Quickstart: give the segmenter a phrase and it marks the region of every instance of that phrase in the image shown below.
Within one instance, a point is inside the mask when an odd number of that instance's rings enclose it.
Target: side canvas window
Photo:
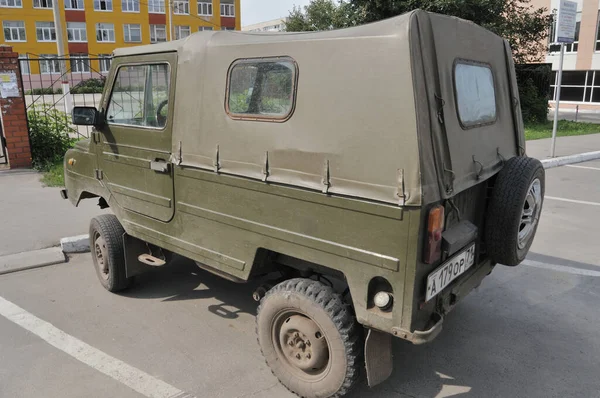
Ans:
[[[491,68],[487,65],[461,60],[455,63],[454,78],[459,119],[463,128],[469,128],[489,124],[493,124],[496,120],[496,104],[494,80]]]
[[[298,74],[297,65],[293,59],[286,57],[276,58],[244,59],[233,62],[229,71],[226,101],[226,112],[234,119],[272,121],[287,121],[291,116],[295,106],[296,84]]]
[[[168,104],[170,81],[170,69],[168,64],[147,64],[143,65],[119,66],[106,114],[107,124],[132,126],[161,129],[165,127],[168,117]]]

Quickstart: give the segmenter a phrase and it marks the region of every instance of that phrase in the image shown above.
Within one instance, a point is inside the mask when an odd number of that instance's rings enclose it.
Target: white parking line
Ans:
[[[600,168],[596,167],[585,166],[573,165],[564,165],[567,167],[577,168],[584,169],[596,170],[600,171]]]
[[[64,352],[81,362],[125,385],[148,398],[194,398],[193,396],[105,353],[66,333],[47,322],[39,318],[0,296],[0,314],[11,321],[41,338],[51,345]]]
[[[568,202],[573,203],[589,205],[600,206],[600,203],[596,202],[583,201],[579,200],[563,198],[550,196],[544,196],[544,199],[548,199],[552,200]]]
[[[600,277],[600,271],[596,271],[579,268],[568,266],[559,265],[540,262],[526,259],[521,264],[538,268],[550,269],[555,271],[569,273],[577,275],[588,276]]]

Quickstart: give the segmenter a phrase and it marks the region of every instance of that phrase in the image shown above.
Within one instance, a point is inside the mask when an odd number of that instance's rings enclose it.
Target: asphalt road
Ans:
[[[151,397],[147,386],[156,386],[153,391],[173,391],[172,398],[190,395],[198,397],[291,397],[270,373],[261,356],[254,332],[255,303],[251,299],[252,285],[237,285],[206,273],[187,261],[178,261],[171,266],[140,277],[133,289],[122,295],[109,294],[98,284],[89,255],[77,255],[66,264],[0,276],[0,397]],[[372,390],[362,385],[349,397],[430,397],[600,397],[600,316],[600,258],[597,254],[600,229],[600,165],[599,161],[547,170],[547,196],[539,231],[526,265],[513,268],[498,266],[477,291],[468,296],[446,319],[442,334],[430,345],[415,346],[396,339],[393,344],[395,368],[390,380]],[[138,393],[128,386],[139,386]]]

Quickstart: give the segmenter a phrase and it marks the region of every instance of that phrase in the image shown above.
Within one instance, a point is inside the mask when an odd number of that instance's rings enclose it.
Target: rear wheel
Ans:
[[[111,292],[116,292],[124,289],[130,286],[133,278],[127,278],[126,273],[123,240],[124,230],[117,218],[111,214],[107,214],[92,218],[90,225],[90,247],[94,264],[98,278],[104,288]]]
[[[506,265],[513,266],[517,265],[524,260],[533,242],[542,208],[545,185],[545,174],[542,163],[535,158],[523,157],[514,157],[508,160],[498,175],[493,191],[488,212],[485,235],[488,251],[491,259],[495,262]]]
[[[339,294],[335,293],[331,288],[313,280],[297,278],[283,282],[271,289],[261,301],[256,319],[258,340],[262,352],[274,375],[291,391],[302,397],[312,398],[341,397],[350,390],[358,378],[360,366],[360,333],[355,318]]]

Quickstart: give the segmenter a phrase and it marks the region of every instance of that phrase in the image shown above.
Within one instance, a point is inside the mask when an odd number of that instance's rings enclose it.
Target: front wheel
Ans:
[[[358,378],[361,365],[360,356],[360,331],[354,316],[343,301],[341,296],[328,287],[319,282],[308,279],[297,278],[282,282],[269,291],[261,301],[256,318],[258,341],[266,361],[273,373],[285,387],[299,396],[309,398],[341,397],[351,389]]]
[[[132,278],[126,278],[126,272],[124,251],[123,236],[125,232],[117,217],[111,214],[105,214],[91,219],[89,235],[92,257],[98,278],[104,288],[111,292],[116,292],[125,289],[131,285]]]

